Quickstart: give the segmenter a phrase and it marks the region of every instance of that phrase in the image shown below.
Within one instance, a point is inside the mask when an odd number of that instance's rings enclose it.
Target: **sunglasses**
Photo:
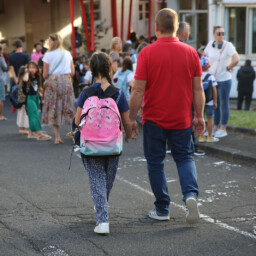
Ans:
[[[224,36],[225,34],[225,32],[219,32],[218,31],[217,36]]]

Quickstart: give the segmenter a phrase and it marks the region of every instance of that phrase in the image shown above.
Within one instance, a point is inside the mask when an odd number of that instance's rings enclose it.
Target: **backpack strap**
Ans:
[[[211,75],[212,74],[207,73],[204,79],[203,78],[203,82],[207,81],[208,79]]]
[[[92,96],[97,96],[98,95],[97,90],[97,89],[91,86],[89,87],[85,87],[87,88],[83,89],[84,92],[87,97],[88,98]]]

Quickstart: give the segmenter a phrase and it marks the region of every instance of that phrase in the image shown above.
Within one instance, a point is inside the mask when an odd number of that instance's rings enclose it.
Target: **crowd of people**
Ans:
[[[197,180],[196,166],[193,155],[204,155],[197,148],[197,136],[200,142],[216,142],[227,134],[226,129],[229,117],[229,97],[231,86],[231,72],[240,59],[232,43],[224,40],[224,28],[216,25],[213,30],[214,41],[203,42],[198,51],[186,44],[190,35],[190,25],[185,22],[178,23],[177,12],[167,8],[159,11],[155,19],[156,36],[149,45],[143,35],[138,38],[135,32],[131,33],[130,39],[124,43],[118,36],[111,40],[110,50],[102,49],[98,52],[90,53],[90,56],[82,55],[73,59],[69,51],[63,49],[61,37],[57,34],[50,34],[48,40],[48,49],[44,47],[43,39],[34,45],[35,50],[30,56],[23,52],[23,44],[19,39],[13,43],[14,51],[7,57],[5,52],[6,42],[1,42],[0,55],[0,120],[8,120],[3,114],[3,102],[5,98],[5,92],[11,92],[10,80],[8,66],[13,78],[13,84],[17,84],[18,96],[17,124],[21,135],[26,135],[30,139],[45,141],[53,139],[49,135],[42,131],[41,122],[52,126],[55,138],[54,144],[64,144],[58,128],[62,125],[68,125],[75,144],[77,134],[82,137],[77,144],[81,147],[82,162],[88,173],[92,197],[94,202],[97,224],[94,230],[97,233],[109,233],[108,201],[118,167],[119,156],[122,150],[120,139],[113,136],[109,146],[105,137],[123,126],[126,134],[125,141],[136,138],[139,129],[136,120],[138,113],[142,115],[144,155],[146,159],[150,184],[155,197],[155,208],[148,213],[149,217],[158,220],[169,220],[170,202],[164,168],[166,149],[171,153],[177,166],[184,203],[187,208],[186,219],[188,224],[195,224],[199,219],[197,200],[199,190]],[[252,90],[245,92],[242,85],[246,80],[246,73],[250,73],[250,84],[255,78],[255,73],[251,67],[251,63],[247,60],[245,66],[240,69],[237,75],[239,83],[239,106],[241,110],[242,98],[246,96],[246,109],[249,109]],[[89,136],[104,136],[104,144],[99,145],[87,138],[83,141],[83,126],[87,126],[85,133]],[[205,127],[204,112],[208,120],[206,131]],[[95,119],[102,123],[92,126]],[[86,142],[91,147],[90,153],[86,147]],[[101,120],[108,119],[106,124]],[[113,110],[117,115],[111,115]]]

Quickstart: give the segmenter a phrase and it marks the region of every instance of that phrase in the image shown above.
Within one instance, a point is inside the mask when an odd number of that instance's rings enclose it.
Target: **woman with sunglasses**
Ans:
[[[209,56],[210,66],[209,73],[213,75],[218,83],[217,90],[218,94],[218,98],[217,107],[214,112],[214,126],[213,135],[219,138],[227,136],[226,128],[229,118],[229,98],[232,82],[232,75],[233,67],[237,65],[239,61],[239,56],[232,43],[224,40],[224,34],[225,36],[224,28],[220,26],[214,26],[213,31],[214,40],[208,43],[207,47],[205,49],[205,53]]]

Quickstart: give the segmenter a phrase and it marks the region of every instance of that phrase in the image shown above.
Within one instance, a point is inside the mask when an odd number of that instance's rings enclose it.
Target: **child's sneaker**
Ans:
[[[198,142],[205,142],[205,136],[199,136]]]
[[[213,137],[209,137],[208,135],[206,142],[218,142],[219,140],[220,139]]]
[[[109,223],[105,222],[107,223],[100,223],[95,227],[94,232],[100,234],[109,234]]]

